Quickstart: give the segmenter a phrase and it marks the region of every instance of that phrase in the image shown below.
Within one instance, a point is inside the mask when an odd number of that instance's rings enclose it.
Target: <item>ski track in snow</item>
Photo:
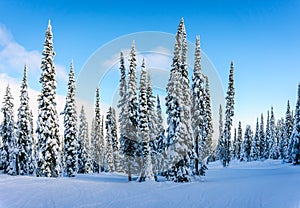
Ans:
[[[40,178],[24,176],[9,176],[2,174],[0,176],[0,208],[17,208],[21,207],[28,208],[42,207],[87,208],[105,207],[109,208],[122,207],[196,207],[213,208],[218,207],[239,208],[243,207],[256,208],[295,208],[300,207],[300,166],[293,166],[289,164],[283,164],[279,161],[274,161],[269,160],[262,162],[257,162],[243,163],[232,161],[230,167],[224,168],[217,162],[210,164],[206,176],[201,181],[197,180],[193,182],[181,184],[165,181],[162,177],[160,182],[146,182],[142,183],[134,182],[127,182],[127,176],[120,174],[100,173],[102,174],[79,175],[74,178]]]

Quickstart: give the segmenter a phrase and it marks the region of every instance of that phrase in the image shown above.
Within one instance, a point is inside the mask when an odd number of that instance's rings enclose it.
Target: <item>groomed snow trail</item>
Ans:
[[[210,164],[207,176],[200,181],[195,181],[191,183],[180,184],[164,181],[162,177],[160,182],[148,182],[144,183],[132,182],[128,183],[125,175],[103,173],[99,175],[79,175],[75,178],[41,178],[22,176],[14,177],[0,174],[0,207],[7,208],[62,207],[66,208],[71,207],[93,208],[100,207],[199,207],[207,207],[211,208],[218,207],[238,208],[242,207],[257,208],[261,207],[272,208],[295,208],[300,207],[300,167],[287,164],[283,164],[279,161],[269,161],[259,162],[242,163],[233,161],[229,168],[222,168],[218,161]]]

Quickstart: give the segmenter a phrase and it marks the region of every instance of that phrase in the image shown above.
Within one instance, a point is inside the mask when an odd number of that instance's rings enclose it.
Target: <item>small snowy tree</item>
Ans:
[[[65,168],[65,172],[67,176],[72,177],[76,176],[78,171],[78,148],[77,125],[77,116],[75,98],[75,87],[74,70],[74,66],[72,61],[70,68],[69,78],[68,85],[68,93],[66,97],[66,103],[63,114],[64,114],[64,149],[65,163],[66,167]]]
[[[300,163],[300,82],[298,85],[298,94],[296,107],[295,111],[294,122],[294,126],[293,131],[291,136],[292,146],[292,151],[291,158],[294,165],[299,165]]]
[[[260,143],[259,138],[259,122],[258,118],[257,118],[255,134],[252,140],[250,155],[250,159],[253,160],[258,160],[260,156],[260,146],[259,141]]]
[[[29,108],[29,101],[27,81],[27,67],[25,64],[24,69],[24,74],[21,86],[20,105],[18,111],[17,131],[18,145],[19,152],[18,157],[18,172],[20,175],[24,175],[33,174],[35,167],[34,168],[33,146],[33,133],[31,121],[31,112]]]
[[[223,129],[223,120],[222,107],[220,104],[219,109],[219,133],[217,149],[217,155],[219,160],[222,161],[223,161],[224,153],[224,141],[223,132],[224,134]]]
[[[117,136],[117,128],[116,123],[115,112],[114,108],[110,107],[108,112],[107,112],[105,124],[106,132],[106,157],[108,169],[109,172],[118,171],[119,169],[119,144]]]
[[[230,160],[230,156],[231,136],[232,118],[234,115],[234,97],[235,93],[234,88],[234,69],[233,62],[231,62],[229,78],[227,94],[226,99],[225,118],[224,129],[224,149],[223,166],[225,167],[229,165]]]
[[[18,166],[17,153],[18,155],[17,139],[15,131],[16,128],[14,120],[14,113],[13,97],[12,97],[9,85],[8,85],[6,89],[6,94],[5,92],[2,110],[3,114],[3,121],[1,125],[1,133],[3,144],[2,150],[1,154],[2,168],[4,172],[10,175],[17,175]]]
[[[92,171],[92,164],[90,152],[89,138],[88,131],[88,124],[86,116],[84,109],[84,106],[82,106],[79,117],[79,123],[78,142],[78,146],[79,144],[78,151],[78,167],[79,165],[78,173],[91,173]]]
[[[252,142],[253,134],[251,128],[251,126],[249,125],[247,125],[246,128],[243,142],[242,147],[241,157],[240,160],[243,161],[250,161],[251,144]]]
[[[239,160],[241,157],[242,146],[243,138],[241,123],[240,120],[238,126],[237,139],[235,147],[236,151],[235,149],[236,158]]]
[[[147,93],[147,72],[146,72],[144,60],[143,60],[141,72],[140,82],[139,95],[138,118],[139,126],[138,124],[139,130],[139,138],[141,146],[142,158],[142,164],[140,176],[139,180],[140,182],[146,180],[154,180],[153,167],[152,169],[151,155],[149,143],[150,143],[149,122],[149,108],[147,98],[148,98]]]
[[[106,131],[106,151],[105,149],[107,167],[109,172],[114,172],[115,168],[114,163],[113,151],[112,144],[112,137],[111,122],[112,108],[110,107],[108,112],[107,113],[105,125]]]
[[[52,28],[49,21],[48,27],[46,33],[46,38],[44,46],[43,55],[41,66],[42,71],[40,79],[40,83],[42,84],[42,89],[40,94],[38,98],[38,113],[37,130],[36,130],[38,139],[37,144],[37,167],[36,172],[37,176],[58,177],[60,173],[61,167],[61,148],[59,132],[59,125],[58,116],[56,108],[56,86],[55,73],[56,75],[55,67],[53,61],[55,54],[53,50],[52,33]]]

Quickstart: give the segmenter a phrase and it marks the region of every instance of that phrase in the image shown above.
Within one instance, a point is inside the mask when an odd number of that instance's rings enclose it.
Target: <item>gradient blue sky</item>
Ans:
[[[184,17],[187,30],[187,38],[194,43],[196,35],[201,35],[201,48],[211,60],[219,74],[225,91],[227,86],[230,61],[235,60],[236,114],[235,125],[238,119],[245,123],[254,123],[258,115],[267,111],[273,104],[276,118],[284,115],[287,100],[290,99],[293,109],[295,104],[297,85],[300,80],[300,59],[299,55],[300,43],[300,1],[267,0],[263,1],[250,0],[244,1],[233,0],[223,1],[133,1],[43,1],[18,1],[0,0],[0,25],[13,41],[24,47],[28,51],[42,51],[45,31],[47,26],[48,19],[51,19],[54,35],[54,45],[56,53],[55,62],[68,70],[70,60],[74,59],[76,73],[78,74],[86,61],[96,50],[104,44],[120,36],[141,31],[160,31],[175,34],[180,18]],[[16,78],[21,78],[21,70],[17,72],[4,65],[0,72]],[[32,81],[30,85],[38,90],[39,84]],[[59,86],[59,93],[65,93],[65,86]],[[0,51],[3,50],[3,45],[0,40]]]

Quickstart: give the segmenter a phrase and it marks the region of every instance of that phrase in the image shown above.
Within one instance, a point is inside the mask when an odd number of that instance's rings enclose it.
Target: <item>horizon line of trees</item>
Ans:
[[[291,113],[287,113],[286,120],[281,119],[275,126],[275,119],[271,108],[271,118],[267,120],[266,133],[263,129],[263,117],[260,130],[257,123],[257,130],[254,136],[250,127],[247,127],[243,142],[240,124],[236,135],[236,128],[232,142],[232,119],[234,115],[234,67],[231,61],[226,101],[224,129],[223,124],[222,113],[220,113],[220,135],[217,150],[213,148],[212,139],[213,129],[210,90],[208,77],[202,73],[201,62],[200,37],[196,37],[195,61],[191,83],[188,76],[186,31],[183,18],[181,20],[176,34],[173,59],[168,84],[166,88],[167,94],[166,99],[167,129],[163,125],[162,112],[159,96],[154,96],[152,88],[151,75],[143,59],[141,67],[141,73],[138,87],[136,73],[137,68],[135,46],[134,41],[131,48],[128,72],[126,68],[123,53],[120,53],[120,80],[119,89],[120,99],[118,103],[120,114],[116,115],[115,109],[111,106],[105,117],[101,115],[100,102],[100,88],[96,89],[95,113],[89,133],[88,123],[83,105],[79,117],[76,110],[74,67],[73,60],[70,66],[68,89],[64,111],[60,114],[64,115],[64,133],[62,139],[59,133],[58,113],[56,109],[56,87],[54,57],[52,26],[49,21],[46,33],[41,67],[42,71],[40,81],[42,88],[38,100],[38,113],[37,128],[34,132],[32,112],[29,107],[29,101],[27,81],[27,68],[25,64],[20,99],[17,124],[14,120],[12,97],[9,86],[7,86],[2,109],[4,117],[1,126],[2,145],[0,151],[0,170],[9,175],[35,175],[39,177],[54,177],[63,176],[74,177],[79,173],[120,172],[128,174],[128,180],[132,181],[132,175],[137,175],[140,182],[147,180],[157,180],[157,175],[164,175],[169,181],[180,182],[190,182],[192,178],[205,175],[207,161],[219,159],[226,168],[232,159],[239,159],[243,161],[257,160],[263,157],[276,159],[282,158],[299,165],[300,149],[299,145],[300,131],[300,84],[298,91],[298,99],[294,119]],[[118,133],[117,125],[118,121],[120,129]]]

